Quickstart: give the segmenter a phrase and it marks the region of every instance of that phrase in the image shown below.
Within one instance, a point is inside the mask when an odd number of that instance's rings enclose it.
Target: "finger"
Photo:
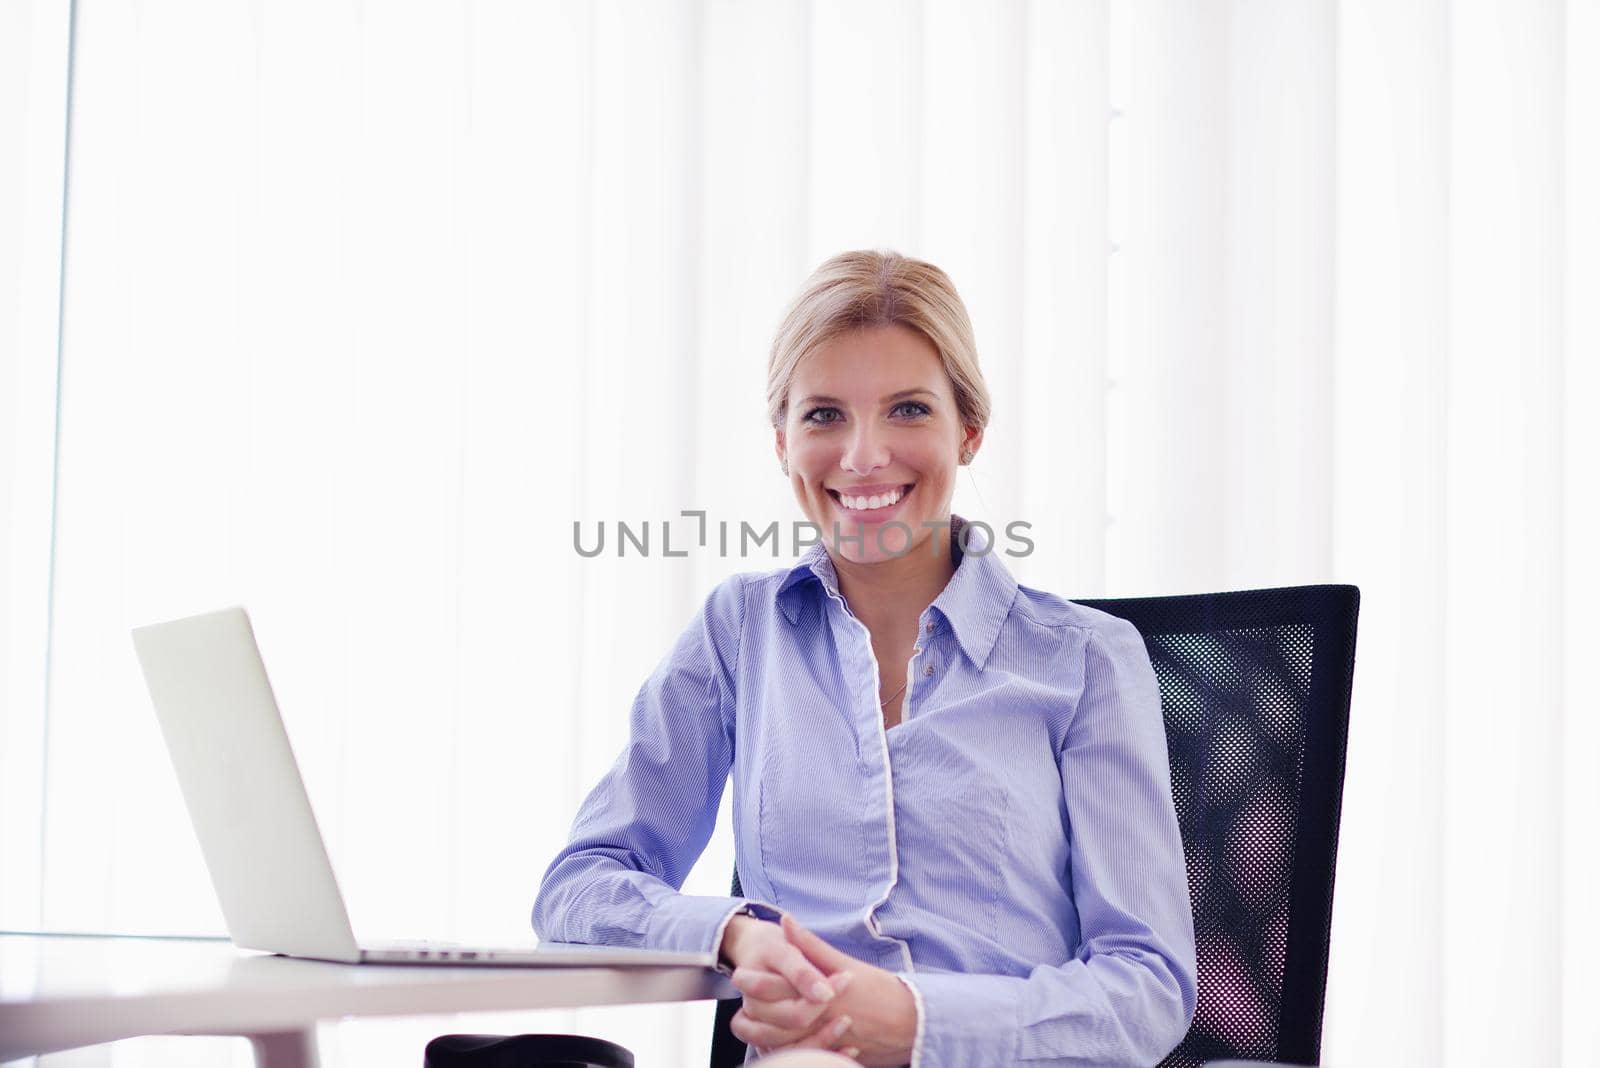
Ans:
[[[801,951],[808,960],[829,974],[858,962],[854,958],[837,950],[818,936],[801,925],[785,912],[781,921],[783,932],[791,944]]]
[[[841,1055],[851,1060],[855,1060],[859,1058],[860,1054],[859,1048],[854,1046],[848,1046],[838,1051]]]
[[[769,1001],[775,1001],[797,998],[801,996],[788,980],[773,972],[749,966],[740,966],[734,970],[730,977],[730,982],[746,997]]]
[[[788,981],[799,995],[819,1003],[827,1003],[834,995],[833,989],[825,980],[824,974],[795,946],[786,944],[772,946],[764,956],[758,957],[756,963],[776,972]]]
[[[749,976],[739,977],[736,970],[735,976],[744,980],[743,986],[761,985],[768,989],[778,989],[785,992],[776,997],[764,998],[747,993],[742,1007],[752,1019],[786,1029],[810,1031],[829,1006],[793,996],[788,983],[780,978],[757,972],[753,973],[758,981],[763,978],[770,979],[770,984],[751,981]],[[849,988],[854,979],[853,973],[841,972],[827,980],[838,995]]]
[[[845,1015],[817,1029],[805,1037],[791,1044],[789,1048],[804,1049],[818,1049],[833,1050],[844,1040],[852,1025],[851,1016]]]
[[[763,1039],[770,1040],[772,1029],[751,1020],[742,1007],[729,1020],[729,1030],[738,1039],[757,1052],[758,1056],[764,1055],[764,1051],[770,1048],[762,1044]]]
[[[815,1028],[829,1006],[800,999],[787,999],[776,1001],[764,1001],[747,998],[743,1002],[742,1009],[751,1020],[803,1035],[807,1034]]]
[[[730,1020],[730,1030],[748,1045],[763,1049],[772,1050],[793,1045],[809,1037],[809,1031],[783,1029],[752,1018],[742,1007]],[[828,1030],[826,1023],[820,1030]]]
[[[786,1052],[804,1050],[823,1050],[832,1051],[838,1046],[843,1036],[849,1032],[851,1024],[848,1016],[830,1022],[813,1033],[791,1042],[778,1046],[768,1047],[767,1053]]]
[[[779,975],[754,968],[744,967],[734,970],[729,981],[745,996],[767,1001],[778,1001],[799,998],[799,994],[788,980]],[[855,973],[851,971],[839,971],[825,980],[836,996],[843,994],[855,980]]]
[[[753,963],[749,963],[735,967],[729,978],[732,983],[740,989],[771,1000],[776,1000],[786,997],[799,997],[799,993],[785,977],[769,968]]]

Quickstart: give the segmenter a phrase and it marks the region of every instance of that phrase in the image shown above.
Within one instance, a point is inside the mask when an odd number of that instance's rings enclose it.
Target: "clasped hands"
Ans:
[[[894,974],[841,953],[785,913],[780,924],[745,916],[735,916],[725,931],[720,952],[735,966],[730,980],[745,998],[730,1027],[735,1035],[762,1054],[782,1049],[812,1048],[836,1051],[871,1068],[895,1068],[910,1062],[916,1030],[916,1006],[911,992]]]

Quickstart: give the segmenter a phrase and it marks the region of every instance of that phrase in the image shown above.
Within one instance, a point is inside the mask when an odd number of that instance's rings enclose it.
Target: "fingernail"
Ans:
[[[811,989],[811,994],[813,998],[819,1001],[824,1002],[830,1001],[834,995],[833,989],[824,981],[818,980]]]
[[[840,1051],[841,1055],[852,1060],[856,1059],[860,1054],[859,1048],[853,1046],[844,1048]]]
[[[849,1016],[840,1017],[835,1024],[833,1030],[835,1039],[842,1038],[849,1030],[852,1022]]]
[[[843,993],[850,985],[853,981],[853,973],[849,972],[842,972],[832,977],[831,981],[833,989],[836,994]]]

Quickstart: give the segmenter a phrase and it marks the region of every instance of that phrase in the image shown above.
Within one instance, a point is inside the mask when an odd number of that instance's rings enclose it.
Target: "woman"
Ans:
[[[570,842],[550,866],[534,905],[533,924],[544,939],[718,952],[745,999],[732,1030],[754,1048],[835,1051],[866,1065],[1154,1064],[1182,1039],[1196,1004],[1194,939],[1182,848],[1171,798],[1158,686],[1140,634],[1128,622],[1016,584],[990,540],[949,512],[957,470],[980,450],[990,411],[966,310],[947,276],[935,266],[888,252],[846,252],[821,265],[788,312],[770,355],[768,401],[779,465],[822,538],[794,567],[733,577],[717,587],[633,703],[630,743],[578,812]],[[731,770],[737,865],[747,899],[682,895],[678,889],[708,839]]]

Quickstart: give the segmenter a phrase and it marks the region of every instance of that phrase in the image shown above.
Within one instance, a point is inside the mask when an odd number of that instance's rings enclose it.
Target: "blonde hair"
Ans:
[[[990,397],[978,363],[973,332],[965,306],[948,276],[935,265],[887,250],[859,250],[837,254],[816,268],[786,313],[775,338],[769,360],[767,399],[772,426],[781,427],[786,416],[787,396],[798,365],[811,352],[833,338],[856,329],[895,324],[916,330],[934,346],[951,381],[963,426],[984,429],[990,417]]]

